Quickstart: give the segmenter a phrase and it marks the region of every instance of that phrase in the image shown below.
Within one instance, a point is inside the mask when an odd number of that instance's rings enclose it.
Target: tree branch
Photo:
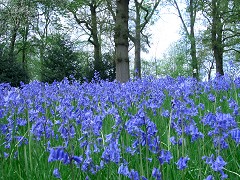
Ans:
[[[144,18],[145,21],[141,24],[141,31],[140,29],[141,33],[145,27],[150,20],[159,4],[161,0],[159,0],[156,2],[155,3],[153,8],[150,13],[147,8],[143,7],[142,4],[143,0],[141,3],[139,3],[141,9],[143,9],[146,13],[146,14]]]

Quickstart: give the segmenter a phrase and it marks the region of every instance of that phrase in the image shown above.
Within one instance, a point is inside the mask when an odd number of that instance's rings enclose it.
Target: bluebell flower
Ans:
[[[136,149],[132,148],[128,146],[128,148],[127,146],[125,150],[126,152],[127,153],[131,153],[129,154],[134,155],[136,151]]]
[[[75,129],[73,125],[70,125],[69,132],[71,138],[74,138],[75,134],[76,134]]]
[[[83,157],[81,156],[73,156],[72,158],[74,161],[76,165],[80,165],[83,161]]]
[[[129,174],[129,178],[132,180],[140,180],[140,177],[138,172],[132,169],[131,170]]]
[[[178,161],[177,163],[176,161],[177,168],[180,170],[182,170],[186,168],[187,166],[187,162],[191,159],[187,156],[185,157],[181,157]]]
[[[165,150],[161,150],[160,155],[158,158],[160,162],[161,165],[165,163],[168,163],[169,164],[171,159],[173,158],[172,153],[169,151]]]
[[[223,171],[224,167],[227,163],[225,162],[221,156],[218,156],[214,161],[214,156],[213,153],[210,157],[204,156],[202,157],[203,161],[204,159],[206,163],[209,164],[214,171],[220,172],[221,176],[221,179],[223,179],[227,178],[227,176]]]
[[[214,161],[214,156],[212,153],[210,157],[206,156],[204,156],[203,155],[202,160],[205,160],[206,163],[210,165],[212,165]]]
[[[228,175],[223,172],[225,171],[221,170],[219,171],[221,175],[221,179],[223,180],[228,178]]]
[[[91,157],[86,157],[82,164],[82,165],[81,169],[85,172],[89,170],[93,165],[93,162]]]
[[[8,158],[9,157],[9,153],[4,152],[4,158]]]
[[[167,118],[168,117],[170,116],[169,110],[162,110],[162,115],[161,113],[162,116]]]
[[[213,162],[211,166],[214,171],[218,171],[222,170],[227,163],[225,162],[221,156],[218,156],[215,161],[216,162]]]
[[[240,143],[240,129],[238,128],[234,128],[236,129],[233,129],[230,131],[229,132],[232,138],[237,144],[238,146]]]
[[[221,149],[227,149],[229,146],[227,142],[226,142],[224,137],[218,136],[213,138],[213,142],[215,147],[219,147],[219,145]]]
[[[146,121],[147,129],[147,134],[150,135],[154,136],[158,131],[156,126],[155,123],[151,122],[153,121],[148,120]]]
[[[203,180],[214,180],[214,177],[212,175],[208,175],[210,176],[206,176],[208,177]]]
[[[211,112],[207,114],[203,117],[202,121],[204,124],[205,125],[209,125],[210,127],[214,127],[214,125],[216,121],[216,116],[212,113]]]
[[[70,160],[68,154],[64,152],[65,151],[61,148],[55,148],[57,149],[51,148],[50,150],[50,154],[48,158],[48,162],[50,162],[57,161],[57,160],[61,161],[65,164],[69,164],[70,162]]]
[[[171,137],[169,138],[171,139],[169,139],[172,144],[175,145],[177,144],[176,138],[173,136]]]
[[[11,146],[10,143],[8,143],[3,147],[6,149],[10,149]]]
[[[121,174],[128,177],[130,173],[128,168],[127,164],[121,163],[121,164],[118,169],[118,174]]]
[[[183,142],[184,139],[182,138],[181,137],[178,141],[178,145],[181,146]]]
[[[20,126],[25,126],[27,123],[26,119],[18,118],[17,119],[17,124]]]
[[[200,132],[199,133],[198,129],[195,124],[190,124],[190,125],[185,127],[185,131],[186,133],[191,135],[192,137],[191,138],[191,142],[193,142],[197,140],[199,138],[203,138],[204,135]]]
[[[154,167],[152,171],[152,177],[156,179],[157,180],[161,180],[162,178],[160,177],[162,177],[161,173],[159,169]]]
[[[107,146],[102,154],[102,159],[106,161],[106,162],[110,162],[110,161],[114,162],[118,164],[120,161],[121,156],[120,154],[120,150],[118,146],[119,146],[118,143],[113,141],[114,142],[109,142],[111,143]]]
[[[204,110],[205,109],[205,105],[203,103],[199,103],[198,107],[200,110]]]
[[[17,141],[18,146],[21,146],[23,144],[21,143],[28,144],[28,139],[22,136],[15,136],[15,138]]]
[[[58,168],[56,168],[53,170],[53,174],[55,178],[61,179],[61,176]]]

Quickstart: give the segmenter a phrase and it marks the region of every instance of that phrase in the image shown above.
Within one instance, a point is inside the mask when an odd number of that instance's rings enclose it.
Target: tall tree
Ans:
[[[189,17],[188,20],[184,20],[183,13],[180,8],[177,0],[174,0],[173,3],[174,6],[177,10],[178,14],[183,26],[185,32],[189,40],[191,45],[190,48],[190,52],[192,64],[192,76],[195,78],[199,79],[199,67],[197,58],[196,45],[195,30],[194,28],[196,20],[196,16],[198,9],[197,10],[198,4],[198,0],[188,0],[185,2],[187,6],[188,11],[187,12]],[[189,29],[187,24],[191,25],[190,26],[190,31]]]
[[[152,2],[143,0],[139,1],[138,0],[134,0],[135,12],[135,18],[132,17],[135,25],[134,24],[134,29],[132,34],[130,31],[129,36],[130,40],[133,42],[135,50],[134,63],[134,73],[135,77],[141,77],[141,51],[143,47],[142,47],[144,40],[148,45],[150,47],[148,38],[149,37],[144,34],[144,31],[149,23],[151,22],[151,19],[156,11],[157,8],[161,0],[151,1]]]
[[[129,14],[129,0],[117,0],[116,3],[116,11],[115,30],[115,36],[114,34],[116,57],[116,80],[120,82],[126,82],[128,81],[130,77],[129,62],[128,50],[129,44],[128,40],[129,34],[128,24]]]
[[[105,77],[104,76],[104,70],[102,58],[101,41],[100,31],[99,27],[102,22],[99,22],[98,14],[100,10],[101,11],[100,7],[104,1],[100,0],[93,0],[89,1],[84,1],[86,2],[80,1],[73,1],[70,5],[68,9],[73,15],[76,21],[79,25],[81,27],[85,26],[85,27],[84,31],[89,32],[89,35],[88,42],[92,44],[94,48],[94,70],[98,72],[99,72],[101,78]],[[85,14],[88,14],[89,11],[90,13],[87,18]]]
[[[224,54],[227,53],[240,52],[238,45],[240,42],[239,34],[240,36],[240,14],[239,1],[233,0],[202,0],[201,7],[204,16],[207,20],[208,24],[208,28],[205,34],[208,36],[211,42],[210,46],[213,54],[214,61],[216,65],[216,73],[221,74],[219,75],[224,75]]]

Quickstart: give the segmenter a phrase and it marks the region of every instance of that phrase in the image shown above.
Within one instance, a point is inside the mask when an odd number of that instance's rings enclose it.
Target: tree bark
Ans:
[[[135,48],[135,52],[134,67],[134,73],[135,77],[141,78],[141,29],[140,12],[140,6],[137,0],[135,0],[136,11],[136,15],[135,26],[136,26],[135,33],[134,44]]]
[[[223,66],[223,55],[224,47],[222,39],[223,27],[223,23],[221,22],[221,18],[218,6],[218,1],[216,0],[212,0],[212,29],[211,33],[212,41],[212,48],[215,61],[216,65],[216,73],[220,75],[224,75]]]
[[[101,45],[99,41],[98,35],[97,20],[96,5],[93,3],[90,4],[91,18],[91,35],[93,40],[92,43],[94,47],[94,70],[95,70],[100,73],[102,73],[102,64],[101,49]]]
[[[196,13],[196,8],[194,6],[194,0],[190,0],[190,37],[189,37],[191,44],[191,48],[190,53],[192,60],[193,76],[194,78],[199,79],[199,71],[197,58],[196,51],[196,45],[194,29]]]
[[[22,65],[25,70],[27,70],[27,43],[29,31],[29,24],[27,24],[25,28],[24,26],[24,30],[22,44],[23,42],[22,49]]]
[[[130,77],[129,66],[129,62],[128,49],[129,45],[128,40],[129,28],[128,30],[129,8],[129,0],[118,0],[116,1],[117,5],[116,12],[115,32],[114,39],[115,43],[116,57],[115,61],[116,63],[116,80],[123,83],[128,81]]]
[[[18,22],[14,25],[14,27],[12,31],[10,43],[9,50],[9,58],[12,62],[14,55],[15,46],[17,34],[20,24],[20,21],[16,21]]]

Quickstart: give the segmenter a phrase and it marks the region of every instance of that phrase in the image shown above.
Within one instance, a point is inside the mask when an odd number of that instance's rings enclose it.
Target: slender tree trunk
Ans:
[[[196,54],[196,41],[195,37],[194,28],[196,16],[196,6],[194,4],[195,1],[194,0],[190,0],[189,8],[190,10],[190,33],[189,31],[186,24],[184,20],[181,12],[179,8],[178,4],[176,0],[174,0],[174,3],[178,12],[180,18],[183,25],[185,31],[189,40],[190,40],[191,45],[190,49],[191,61],[192,72],[193,77],[199,79],[199,71],[197,59]]]
[[[91,25],[92,29],[91,27],[91,33],[93,40],[92,44],[94,45],[94,70],[95,70],[100,73],[102,73],[102,64],[101,49],[101,45],[98,38],[98,32],[97,23],[97,19],[96,6],[93,2],[91,5],[90,3],[91,19],[91,23],[92,21]]]
[[[194,0],[190,0],[190,37],[189,37],[191,44],[191,48],[190,53],[192,60],[193,77],[197,79],[199,79],[199,71],[197,58],[196,51],[196,45],[194,29],[196,13],[196,8],[194,8]]]
[[[134,68],[134,73],[135,77],[137,77],[141,78],[141,26],[140,22],[141,24],[140,17],[140,8],[139,4],[137,0],[135,0],[136,11],[136,15],[135,26],[136,26],[135,31],[135,36],[134,41],[135,51]]]
[[[15,25],[12,31],[12,34],[10,42],[9,51],[9,58],[12,62],[14,56],[15,44],[16,42],[17,32],[19,28],[20,22],[19,20],[16,25],[15,23]]]
[[[128,31],[129,7],[129,0],[117,0],[116,2],[117,6],[116,11],[115,33],[114,40],[115,40],[116,60],[116,80],[120,82],[127,82],[130,77],[129,66],[128,46],[129,47],[128,39],[129,29]]]
[[[29,29],[29,25],[26,25],[26,27],[24,27],[23,41],[22,56],[22,65],[25,70],[27,69],[27,57],[26,59],[27,55],[26,57],[27,53],[27,41]]]
[[[222,39],[223,25],[221,21],[221,19],[217,0],[212,0],[212,32],[211,30],[212,38],[212,48],[216,65],[216,73],[220,75],[224,75],[223,66],[223,54],[224,48]]]
[[[39,49],[40,61],[40,68],[39,66],[40,74],[40,80],[44,79],[43,78],[42,76],[44,75],[42,73],[43,69],[44,57],[46,50],[48,34],[48,30],[50,22],[50,10],[46,5],[45,7],[45,11],[44,16],[45,22],[43,32],[44,33],[38,32],[41,38],[41,41]]]

